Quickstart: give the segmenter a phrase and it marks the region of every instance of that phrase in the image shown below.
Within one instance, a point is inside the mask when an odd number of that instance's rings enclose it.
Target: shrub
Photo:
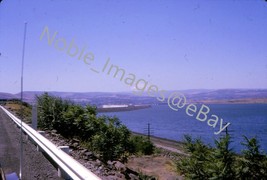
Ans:
[[[191,137],[186,135],[185,138],[185,148],[189,156],[182,159],[177,164],[178,169],[188,178],[191,179],[207,179],[208,177],[207,168],[207,164],[209,161],[209,157],[211,153],[210,149],[211,148],[207,146],[199,139],[193,140]]]
[[[244,145],[246,149],[242,151],[242,156],[238,164],[239,165],[237,170],[238,172],[238,178],[247,180],[248,179],[267,179],[267,158],[265,154],[264,156],[264,153],[260,151],[260,146],[258,140],[255,138],[248,139],[246,136],[244,136],[245,142],[242,142],[242,145]]]
[[[61,126],[62,121],[63,117],[62,119],[63,112],[65,112],[69,106],[73,105],[71,102],[62,100],[61,98],[53,97],[48,95],[48,93],[44,93],[43,95],[39,96],[37,96],[38,108],[38,127],[43,129],[47,129],[51,130],[54,129],[58,130],[62,128]]]
[[[126,162],[129,153],[141,152],[144,154],[149,154],[153,153],[154,147],[152,143],[143,139],[130,139],[130,132],[126,126],[122,125],[118,118],[114,117],[103,116],[97,117],[96,107],[89,106],[83,107],[57,97],[50,96],[46,93],[36,98],[38,99],[38,127],[42,129],[57,130],[57,132],[67,138],[71,138],[75,137],[81,139],[92,150],[100,154],[100,155],[104,161],[113,160],[118,160],[122,159]]]
[[[130,131],[125,127],[127,126],[122,125],[118,119],[114,117],[113,118],[109,117],[103,117],[106,121],[106,125],[102,127],[102,130],[97,132],[92,138],[91,145],[92,149],[99,153],[104,161],[120,159],[125,152],[127,151],[129,144]]]
[[[135,153],[141,154],[150,155],[154,153],[155,147],[149,140],[141,136],[132,136],[130,140],[131,147],[128,148],[130,148],[130,152]]]
[[[215,144],[216,146],[211,153],[211,155],[210,160],[207,165],[207,172],[211,178],[212,179],[234,179],[235,177],[235,173],[234,166],[235,160],[233,150],[230,148],[229,148],[231,141],[230,142],[230,137],[231,136],[227,135],[217,140],[215,140]]]
[[[181,159],[177,164],[178,169],[189,179],[208,179],[212,180],[219,179],[242,179],[246,180],[255,179],[261,179],[259,180],[267,179],[267,158],[265,154],[259,150],[260,146],[256,138],[249,139],[246,137],[244,137],[246,142],[242,143],[246,149],[242,151],[242,155],[238,158],[229,147],[230,143],[231,143],[229,134],[215,141],[215,148],[211,148],[205,145],[198,139],[194,140],[189,136],[185,136],[185,148],[190,156]]]

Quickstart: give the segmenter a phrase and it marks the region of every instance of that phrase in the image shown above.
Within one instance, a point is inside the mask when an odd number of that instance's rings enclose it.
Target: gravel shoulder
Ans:
[[[0,110],[0,162],[4,171],[7,175],[9,173],[16,172],[19,176],[20,154],[20,130],[11,120],[5,113],[1,108]],[[22,173],[22,178],[26,180],[41,179],[61,179],[57,175],[57,171],[51,164],[43,155],[42,153],[37,151],[35,146],[28,140],[27,141],[25,135],[23,135],[23,150]]]

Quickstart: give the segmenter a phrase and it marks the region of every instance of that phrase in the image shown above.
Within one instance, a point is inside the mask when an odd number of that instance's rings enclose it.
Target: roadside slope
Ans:
[[[19,166],[20,162],[19,158],[20,150],[20,130],[13,124],[8,116],[4,113],[2,109],[0,109],[0,161],[4,170],[7,175],[7,173],[16,172],[19,176]],[[23,179],[61,179],[57,175],[57,171],[43,155],[41,152],[37,152],[35,146],[31,142],[27,140],[23,136],[23,172]]]

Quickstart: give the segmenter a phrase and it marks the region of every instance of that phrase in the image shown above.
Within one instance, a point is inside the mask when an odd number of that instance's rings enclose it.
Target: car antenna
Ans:
[[[22,173],[23,151],[23,142],[22,133],[23,129],[22,131],[23,126],[22,128],[23,111],[23,81],[24,65],[24,60],[25,48],[26,36],[27,26],[27,22],[25,22],[24,25],[24,32],[23,43],[22,56],[21,77],[21,108],[20,106],[21,110],[20,117],[21,118],[20,123],[20,128],[21,126],[20,131],[20,166],[19,179],[22,180]]]

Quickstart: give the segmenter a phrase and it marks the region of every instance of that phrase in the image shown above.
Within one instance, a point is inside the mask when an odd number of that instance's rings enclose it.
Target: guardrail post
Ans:
[[[26,140],[29,140],[29,136],[25,131],[24,133],[26,137]],[[28,124],[26,125],[30,126],[32,125]]]
[[[39,152],[43,152],[43,151],[37,144],[37,151]],[[44,135],[45,133],[45,131],[37,131],[39,134]]]
[[[58,176],[64,179],[72,179],[70,177],[62,168],[58,167]],[[70,150],[69,146],[58,146],[59,150],[60,149],[67,154],[69,154]]]
[[[70,150],[69,146],[59,146],[58,148],[65,152],[65,153],[69,154]]]
[[[37,145],[37,147],[36,147],[38,152],[43,152],[41,148],[39,148],[41,147]]]
[[[33,104],[32,109],[32,125],[31,125],[34,130],[37,130],[37,105],[35,104]]]
[[[39,134],[44,135],[45,133],[45,131],[37,131]]]

